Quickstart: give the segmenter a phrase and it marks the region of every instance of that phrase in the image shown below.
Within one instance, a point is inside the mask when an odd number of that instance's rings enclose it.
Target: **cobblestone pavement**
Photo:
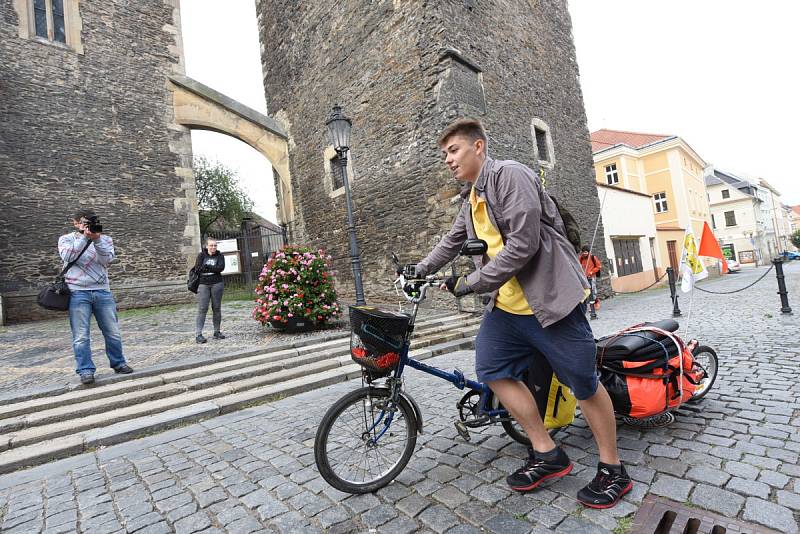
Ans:
[[[359,384],[343,383],[121,445],[0,477],[0,528],[4,532],[232,532],[480,532],[607,532],[625,524],[619,519],[632,514],[648,492],[725,515],[763,524],[782,532],[797,532],[800,503],[800,425],[798,318],[780,315],[773,275],[746,292],[726,296],[695,293],[691,318],[688,322],[689,300],[681,297],[682,328],[718,350],[721,362],[720,378],[696,412],[684,411],[670,427],[645,432],[623,426],[618,430],[621,455],[635,481],[634,489],[615,509],[585,510],[575,500],[576,491],[593,476],[597,451],[581,418],[560,436],[576,467],[571,475],[527,496],[512,494],[505,485],[504,476],[520,465],[526,451],[493,427],[474,433],[472,442],[461,441],[452,425],[460,392],[436,378],[409,370],[405,388],[421,404],[425,426],[410,464],[392,484],[374,494],[351,496],[330,488],[316,472],[312,451],[314,434],[326,406]],[[672,307],[663,290],[619,297],[604,303],[593,329],[599,335],[632,323],[668,317]],[[444,368],[460,367],[471,374],[473,353],[464,350],[428,361]],[[741,287],[760,273],[747,272],[703,285],[714,290]],[[787,266],[791,294],[800,296],[800,265]]]

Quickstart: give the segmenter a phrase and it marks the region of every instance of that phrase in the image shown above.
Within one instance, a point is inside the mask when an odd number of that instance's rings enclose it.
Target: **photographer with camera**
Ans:
[[[210,300],[213,313],[213,337],[220,340],[226,337],[220,332],[221,322],[221,301],[224,288],[224,282],[221,274],[225,267],[225,256],[217,250],[217,241],[213,238],[208,238],[206,248],[198,254],[195,265],[195,269],[199,273],[200,281],[197,293],[198,297],[198,307],[196,319],[196,343],[206,343],[207,339],[202,334]]]
[[[116,373],[129,374],[133,371],[124,358],[115,301],[109,287],[108,266],[115,257],[112,238],[101,233],[103,229],[98,216],[91,210],[82,209],[76,212],[71,218],[75,231],[60,237],[58,244],[59,253],[65,265],[77,258],[76,263],[63,275],[71,293],[69,308],[69,317],[72,336],[72,343],[76,361],[76,373],[80,376],[81,384],[93,384],[96,368],[91,357],[90,334],[90,317],[94,315],[105,341],[105,350],[111,367]],[[88,241],[88,248],[81,254]]]

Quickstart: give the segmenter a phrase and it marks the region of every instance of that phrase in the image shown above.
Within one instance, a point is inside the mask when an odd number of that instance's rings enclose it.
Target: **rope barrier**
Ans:
[[[702,291],[706,293],[717,294],[732,294],[740,292],[747,289],[751,287],[763,279],[773,269],[774,265],[772,265],[762,276],[752,283],[742,288],[730,291],[720,291],[722,292],[707,290],[695,285],[695,289]]]
[[[667,275],[667,273],[664,273],[660,278],[655,281],[655,282],[648,286],[639,290],[627,292],[623,292],[617,291],[614,293],[619,294],[633,294],[645,291],[646,290],[651,288],[663,280]]]

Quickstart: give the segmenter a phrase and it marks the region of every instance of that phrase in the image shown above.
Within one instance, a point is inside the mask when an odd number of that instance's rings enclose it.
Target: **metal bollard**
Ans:
[[[783,258],[777,257],[771,260],[776,269],[776,276],[778,284],[778,294],[780,295],[781,303],[781,312],[784,314],[792,314],[792,311],[788,301],[788,292],[785,283],[785,277],[783,271]]]
[[[672,317],[680,317],[682,314],[679,308],[678,303],[678,296],[676,288],[676,277],[674,271],[671,267],[667,267],[666,270],[668,276],[668,280],[671,298],[673,303],[673,308]]]

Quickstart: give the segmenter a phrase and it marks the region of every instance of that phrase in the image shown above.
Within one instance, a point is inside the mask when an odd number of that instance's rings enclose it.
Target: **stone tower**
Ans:
[[[188,298],[184,283],[188,257],[200,249],[190,143],[189,129],[175,124],[172,93],[168,86],[168,76],[183,73],[178,0],[65,0],[56,4],[51,0],[0,0],[0,244],[0,289],[7,319],[13,322],[42,316],[43,311],[33,304],[37,287],[52,279],[61,264],[56,247],[59,236],[72,229],[66,219],[79,207],[94,207],[115,243],[118,260],[111,268],[112,289],[123,307]]]
[[[450,0],[428,1],[376,0],[257,0],[265,88],[269,112],[283,123],[290,136],[292,185],[295,209],[290,229],[295,241],[326,247],[336,260],[342,290],[351,287],[344,193],[330,167],[335,154],[328,142],[325,121],[333,104],[341,104],[353,123],[349,168],[368,299],[387,294],[390,251],[399,251],[405,261],[418,261],[449,228],[459,207],[458,186],[444,166],[435,141],[442,128],[460,116],[480,118],[488,129],[490,155],[496,159],[515,159],[545,172],[547,189],[562,202],[581,223],[583,240],[590,241],[599,212],[590,145],[566,0]],[[603,239],[595,239],[594,250],[604,259]]]

